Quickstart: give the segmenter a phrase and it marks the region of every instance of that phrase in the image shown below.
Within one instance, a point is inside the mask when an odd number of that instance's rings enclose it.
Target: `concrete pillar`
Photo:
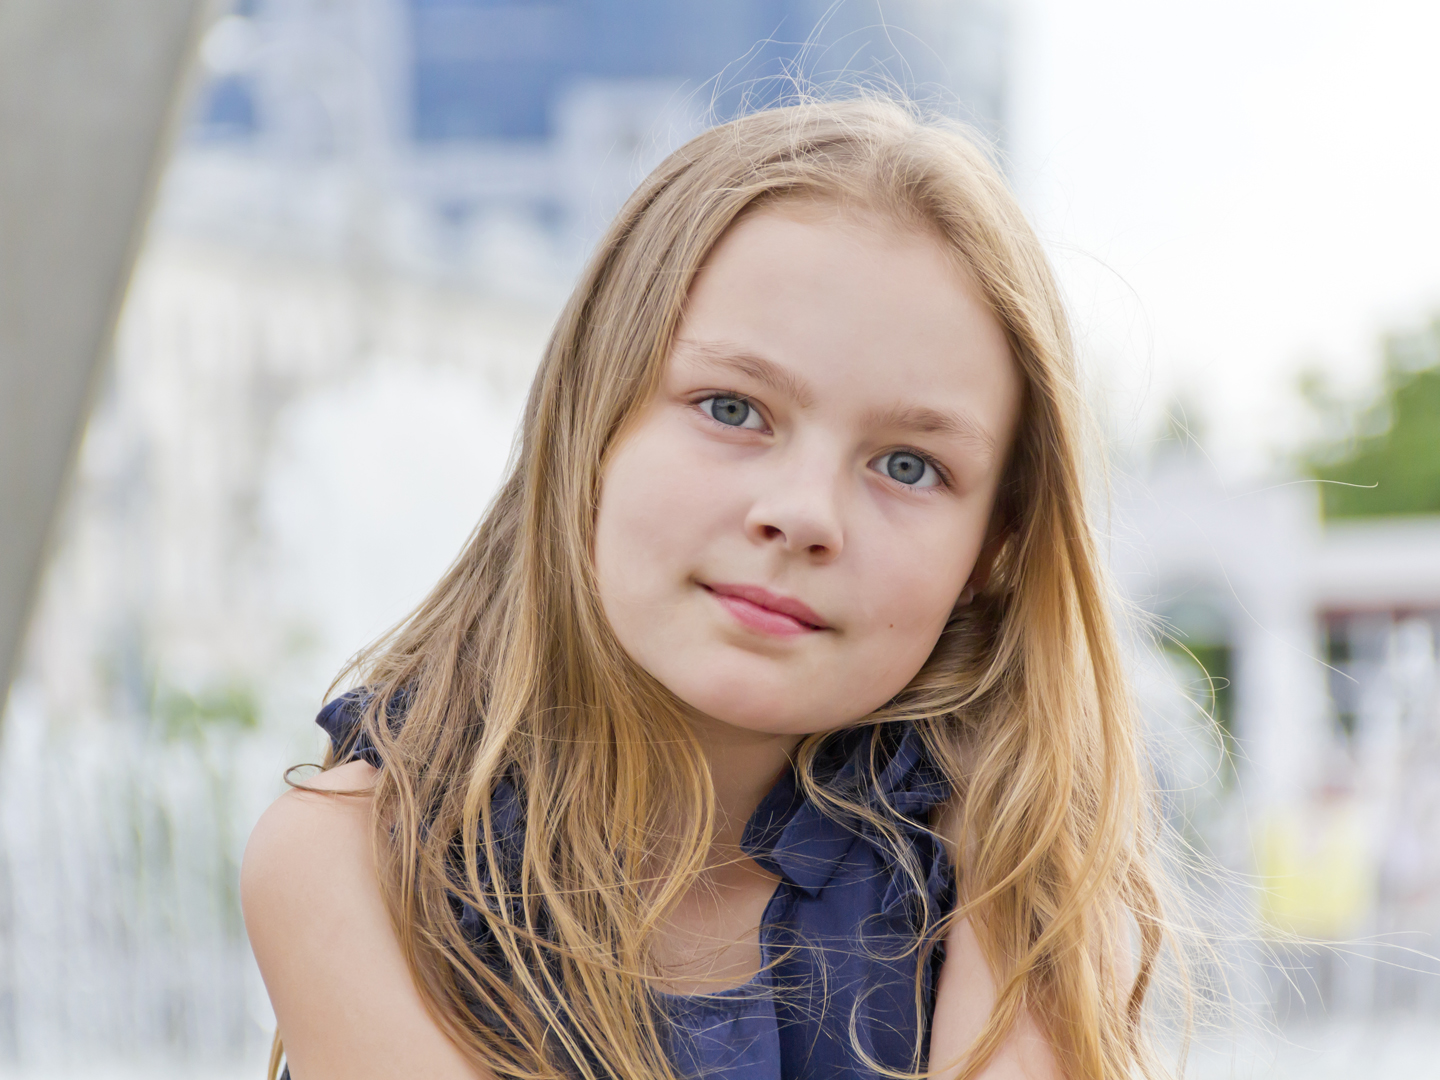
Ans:
[[[5,0],[0,3],[0,707],[8,691],[55,515],[120,306],[159,174],[179,123],[190,59],[210,6],[205,0]]]

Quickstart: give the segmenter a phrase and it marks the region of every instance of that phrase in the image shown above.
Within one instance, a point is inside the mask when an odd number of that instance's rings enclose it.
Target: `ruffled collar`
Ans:
[[[909,835],[929,834],[925,818],[929,810],[949,798],[952,786],[932,761],[921,734],[910,724],[904,722],[856,729],[839,734],[821,749],[813,771],[822,787],[841,792],[892,821]],[[857,817],[850,820],[808,798],[793,769],[787,769],[756,809],[742,835],[742,848],[757,862],[813,898],[831,881],[849,849],[859,840],[878,844],[874,824]]]

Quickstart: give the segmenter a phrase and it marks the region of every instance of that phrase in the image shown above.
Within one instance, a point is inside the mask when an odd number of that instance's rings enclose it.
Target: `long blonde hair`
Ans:
[[[1149,856],[1154,827],[1107,593],[1083,504],[1079,393],[1067,320],[1043,250],[995,166],[963,131],[886,100],[860,99],[762,111],[705,132],[672,154],[634,193],[606,234],[557,324],[532,387],[511,472],[464,551],[420,608],[348,672],[367,689],[362,728],[384,761],[375,790],[375,840],[382,887],[405,955],[434,1018],[470,1059],[504,1077],[674,1077],[654,999],[653,933],[701,872],[716,810],[708,767],[675,699],[623,653],[600,610],[591,556],[598,498],[608,452],[655,390],[694,275],[718,239],[749,208],[786,197],[838,200],[934,235],[968,271],[1006,332],[1025,387],[1023,414],[996,510],[1006,538],[983,594],[953,617],[918,676],[864,724],[914,724],[956,788],[950,812],[962,905],[921,934],[924,951],[960,916],[970,917],[1000,990],[964,1075],[975,1073],[1027,1008],[1045,1028],[1068,1075],[1117,1079],[1156,1071],[1142,1031],[1142,1007],[1164,939],[1161,903]],[[844,812],[874,813],[816,785],[810,770],[825,733],[802,741],[795,768],[812,796]],[[491,810],[492,793],[509,783],[524,805],[523,853]],[[460,922],[461,899],[489,925],[485,956]],[[404,724],[394,722],[389,704],[403,699]]]

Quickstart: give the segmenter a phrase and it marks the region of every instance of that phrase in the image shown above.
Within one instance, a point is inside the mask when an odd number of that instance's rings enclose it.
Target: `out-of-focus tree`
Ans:
[[[1440,319],[1439,315],[1419,329],[1385,336],[1382,391],[1376,399],[1360,405],[1337,398],[1321,375],[1312,372],[1302,376],[1300,390],[1322,421],[1322,436],[1302,453],[1303,471],[1321,481],[1322,507],[1326,519],[1373,516],[1440,513]]]

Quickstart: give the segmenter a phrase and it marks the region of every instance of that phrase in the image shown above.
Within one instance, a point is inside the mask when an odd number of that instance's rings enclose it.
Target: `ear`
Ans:
[[[987,585],[996,560],[1005,543],[1010,537],[1012,530],[1001,514],[993,514],[985,537],[971,573],[957,600],[956,608],[967,606]]]

